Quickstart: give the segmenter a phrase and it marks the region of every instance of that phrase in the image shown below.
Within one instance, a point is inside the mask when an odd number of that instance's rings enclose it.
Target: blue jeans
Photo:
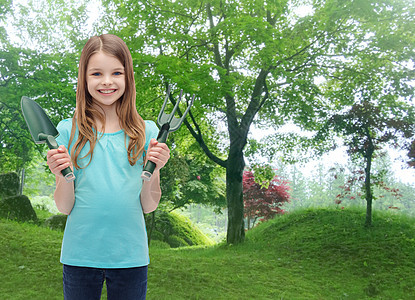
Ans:
[[[104,269],[81,267],[63,265],[63,288],[65,300],[100,300],[104,280],[106,281],[107,291],[107,296],[108,300],[143,300],[146,298],[147,284],[147,266],[134,268],[114,269]]]

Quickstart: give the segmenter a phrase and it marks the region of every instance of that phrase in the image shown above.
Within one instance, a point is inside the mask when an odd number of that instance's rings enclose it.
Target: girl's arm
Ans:
[[[61,173],[62,170],[69,166],[72,167],[71,160],[69,154],[67,150],[64,146],[61,146],[57,149],[53,149],[48,151],[47,156],[47,163],[51,171],[56,177],[56,188],[54,194],[54,199],[57,207],[60,212],[64,214],[69,215],[74,205],[75,200],[74,189],[74,182],[67,183],[62,174]]]
[[[67,183],[65,179],[61,176],[56,176],[56,188],[54,193],[54,197],[55,201],[57,207],[60,212],[66,215],[69,215],[74,205],[75,200],[74,191],[74,185],[73,181],[69,183]]]
[[[143,181],[143,184],[141,192],[141,202],[142,208],[144,213],[149,213],[155,210],[157,207],[159,203],[161,197],[160,180],[159,170],[155,170],[152,175],[150,181]]]
[[[151,139],[149,147],[147,153],[147,159],[155,163],[156,165],[155,169],[151,177],[150,181],[144,181],[143,184],[140,197],[141,197],[141,202],[142,208],[144,213],[149,213],[155,210],[159,203],[161,197],[160,180],[160,175],[159,171],[167,162],[170,157],[170,151],[165,143],[158,143],[156,139]]]

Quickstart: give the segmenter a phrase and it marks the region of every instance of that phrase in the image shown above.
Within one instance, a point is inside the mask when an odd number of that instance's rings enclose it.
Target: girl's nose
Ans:
[[[103,77],[103,81],[102,84],[105,85],[110,85],[112,84],[112,80],[111,76],[108,75]]]

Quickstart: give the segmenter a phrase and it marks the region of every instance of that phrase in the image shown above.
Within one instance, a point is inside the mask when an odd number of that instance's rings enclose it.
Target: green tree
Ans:
[[[64,17],[63,7],[71,9],[72,5],[66,6],[64,1],[29,1],[25,4],[6,5],[0,20],[0,151],[0,172],[22,170],[31,160],[35,151],[43,151],[44,147],[35,146],[22,116],[20,108],[20,100],[22,96],[27,96],[36,100],[47,112],[49,116],[56,125],[61,119],[71,115],[75,104],[75,86],[77,75],[76,53],[68,51],[68,43],[62,42],[64,36],[63,31],[65,20],[71,20]],[[58,41],[52,37],[55,33],[62,39]],[[74,10],[70,10],[72,16],[76,16]],[[4,24],[8,24],[8,32]],[[59,35],[58,24],[61,30]]]
[[[3,55],[5,59],[0,61],[0,91],[1,95],[0,102],[0,147],[2,167],[9,170],[20,171],[31,158],[36,149],[20,110],[20,100],[22,96],[27,96],[36,100],[41,106],[47,110],[49,116],[56,125],[61,118],[68,117],[74,106],[75,100],[74,83],[68,83],[69,77],[63,78],[62,73],[66,76],[74,72],[76,66],[70,55],[60,54],[46,54],[31,50],[9,46]]]
[[[289,182],[290,190],[290,196],[291,200],[289,204],[285,204],[284,207],[288,207],[288,210],[299,207],[304,207],[307,200],[309,196],[308,185],[308,180],[301,171],[301,167],[300,169],[295,163],[292,167],[287,180]]]
[[[336,114],[328,122],[335,132],[341,133],[350,154],[359,156],[364,159],[364,176],[365,174],[364,185],[365,197],[367,205],[367,209],[365,225],[370,227],[372,219],[372,203],[373,199],[372,172],[372,162],[375,155],[375,151],[381,149],[386,143],[393,143],[397,144],[400,137],[408,138],[413,136],[415,123],[412,108],[406,105],[399,107],[396,106],[391,109],[387,106],[366,101],[360,104],[354,104],[351,109],[343,114]],[[409,117],[401,117],[404,112],[408,113]]]
[[[296,6],[303,5],[304,1],[271,1],[245,0],[179,1],[155,0],[142,2],[140,1],[103,1],[108,15],[101,21],[102,27],[123,37],[133,50],[136,64],[142,71],[143,93],[147,99],[161,86],[174,83],[183,88],[187,94],[196,93],[198,100],[186,126],[209,158],[216,163],[226,169],[226,194],[228,210],[228,222],[227,243],[238,243],[244,240],[242,176],[245,165],[244,154],[248,133],[252,124],[277,127],[290,119],[304,128],[315,129],[327,113],[319,109],[332,99],[320,97],[321,91],[315,82],[316,78],[330,78],[349,69],[350,62],[365,54],[368,59],[370,55],[384,57],[399,51],[402,55],[398,61],[408,60],[408,54],[401,50],[408,46],[398,40],[404,38],[406,42],[411,38],[407,33],[412,25],[413,5],[412,1],[353,1],[331,0],[310,2],[312,13],[301,18],[296,15]],[[215,131],[210,128],[219,122],[224,122],[226,129],[225,133],[226,142],[218,145],[210,141],[215,139]],[[380,77],[390,71],[379,66]],[[394,23],[400,28],[391,27]]]
[[[17,102],[15,98],[17,90],[16,86],[18,81],[23,79],[25,75],[23,70],[24,68],[23,62],[24,58],[20,59],[20,50],[12,46],[6,29],[7,19],[10,15],[12,11],[12,1],[3,1],[0,5],[0,99],[0,173],[12,171],[19,173],[25,163],[30,160],[30,154],[33,148],[22,129],[24,122],[19,112]]]
[[[404,148],[408,147],[406,140],[414,135],[414,107],[412,101],[414,88],[410,81],[414,78],[412,63],[415,55],[414,48],[415,39],[413,33],[415,29],[413,21],[415,14],[415,4],[411,1],[379,1],[375,3],[357,1],[361,7],[361,17],[366,16],[366,20],[348,24],[353,29],[332,52],[341,63],[348,62],[341,68],[331,68],[327,77],[327,81],[322,89],[326,97],[331,100],[327,104],[326,125],[321,132],[325,132],[329,128],[341,136],[350,153],[354,158],[359,157],[364,160],[364,187],[367,210],[365,224],[370,227],[372,218],[373,185],[371,181],[372,167],[372,162],[378,151],[388,144]]]

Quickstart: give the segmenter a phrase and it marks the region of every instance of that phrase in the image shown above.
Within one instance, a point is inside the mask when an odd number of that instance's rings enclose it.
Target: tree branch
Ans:
[[[212,153],[206,144],[201,133],[200,127],[199,126],[196,122],[190,110],[189,113],[190,118],[191,116],[192,121],[196,128],[197,132],[193,129],[189,122],[185,119],[184,122],[189,131],[199,144],[205,153],[212,161],[225,168],[226,168],[227,164],[227,160],[223,160],[218,157]]]
[[[259,74],[256,80],[249,105],[241,121],[241,128],[243,136],[247,136],[251,124],[255,116],[268,97],[268,91],[266,88],[266,93],[261,101],[261,95],[265,88],[266,84],[266,78],[270,71],[262,69]]]
[[[224,68],[221,58],[219,48],[217,41],[213,41],[214,47],[213,51],[214,53],[215,59],[215,63],[219,66],[223,68]],[[207,3],[206,6],[207,13],[209,20],[210,30],[213,31],[215,27],[211,10],[211,6],[210,3]]]
[[[221,166],[225,168],[226,168],[227,162],[226,160],[223,160],[211,152],[209,148],[203,138],[202,131],[199,125],[193,115],[191,110],[189,110],[188,115],[189,115],[196,130],[195,130],[187,120],[185,118],[184,123],[188,129],[191,134],[199,144],[202,149],[205,153],[212,161]],[[176,102],[170,93],[169,97],[170,101],[176,106]],[[183,115],[179,107],[178,107],[177,111],[180,117]],[[168,85],[166,82],[166,89]]]

